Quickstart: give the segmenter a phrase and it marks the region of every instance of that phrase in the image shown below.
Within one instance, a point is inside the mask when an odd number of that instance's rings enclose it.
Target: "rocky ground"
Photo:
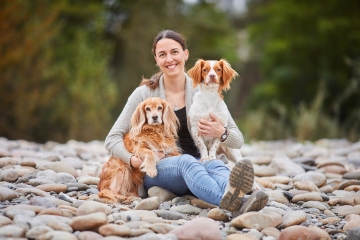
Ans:
[[[268,205],[260,212],[250,212],[234,217],[228,212],[189,195],[179,196],[158,187],[151,188],[148,193],[150,197],[132,201],[114,204],[106,204],[97,198],[97,185],[102,165],[110,158],[103,146],[103,142],[95,141],[88,143],[70,141],[65,144],[50,142],[39,144],[22,140],[12,141],[0,137],[0,239],[8,238],[19,239],[81,239],[154,239],[172,240],[191,239],[261,240],[322,239],[342,239],[355,240],[360,238],[360,142],[352,143],[345,140],[331,140],[323,139],[316,142],[297,143],[293,141],[255,142],[250,145],[245,144],[241,150],[243,156],[253,162],[257,182],[261,184],[269,197]]]

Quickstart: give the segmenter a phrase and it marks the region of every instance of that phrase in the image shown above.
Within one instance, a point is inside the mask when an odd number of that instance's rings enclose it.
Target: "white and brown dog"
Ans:
[[[205,61],[201,59],[196,62],[194,67],[188,71],[189,76],[193,79],[193,89],[199,85],[199,91],[195,93],[194,100],[189,112],[189,117],[191,132],[192,135],[201,155],[201,161],[212,159],[216,159],[216,155],[218,154],[224,153],[228,159],[236,163],[237,162],[242,159],[239,149],[232,149],[227,147],[223,144],[221,144],[221,139],[216,137],[200,136],[198,128],[198,123],[200,119],[212,121],[209,115],[211,113],[216,116],[223,126],[226,126],[229,118],[229,112],[222,96],[222,91],[230,89],[230,82],[239,74],[234,70],[233,70],[228,62],[222,59],[219,61]]]

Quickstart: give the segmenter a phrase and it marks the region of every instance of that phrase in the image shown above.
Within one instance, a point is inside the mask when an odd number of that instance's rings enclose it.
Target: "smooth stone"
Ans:
[[[25,237],[28,238],[32,239],[36,239],[43,234],[48,233],[46,232],[54,231],[51,227],[45,226],[39,226],[35,227],[26,232],[26,233]]]
[[[13,199],[18,197],[18,194],[14,191],[6,187],[1,187],[0,185],[0,201],[3,202],[9,200],[7,201],[11,201]]]
[[[0,215],[0,227],[2,227],[6,225],[8,225],[12,223],[11,219],[10,219],[7,217]]]
[[[114,213],[110,215],[113,216],[115,220],[121,220],[125,222],[136,221],[140,221],[140,216],[132,211],[124,211],[126,212]]]
[[[167,233],[171,231],[172,230],[176,229],[177,227],[174,226],[169,224],[163,223],[154,223],[156,224],[152,224],[150,228],[152,228],[150,229],[156,233],[166,234]]]
[[[22,204],[11,206],[10,206],[4,209],[1,209],[6,212],[13,209],[17,209],[30,210],[36,212],[34,213],[38,213],[45,209],[44,207],[31,205]]]
[[[57,173],[64,172],[68,173],[74,176],[75,178],[78,177],[78,173],[76,171],[72,166],[65,162],[42,162],[38,164],[37,169],[42,170],[52,170]]]
[[[122,237],[131,235],[130,234],[130,228],[126,226],[123,226],[115,224],[108,224],[101,226],[99,229],[99,233],[104,236],[109,236],[113,235]]]
[[[344,225],[343,230],[345,230],[346,231],[350,229],[360,227],[360,216],[356,214],[350,214],[345,217],[346,222],[347,220],[348,222]]]
[[[22,226],[28,230],[37,226],[45,225],[38,219],[33,217],[29,217],[22,215],[15,215],[13,220],[13,224]]]
[[[54,221],[62,222],[68,225],[70,225],[72,220],[73,219],[71,219],[67,217],[52,215],[37,215],[34,219],[40,220],[40,221],[46,225],[48,223]]]
[[[310,225],[309,228],[316,231],[319,235],[320,236],[319,239],[322,240],[332,240],[332,239],[329,234],[325,231],[316,226],[314,226]]]
[[[344,167],[344,164],[341,162],[334,160],[336,161],[332,160],[327,160],[329,161],[322,161],[315,166],[320,169],[321,168],[327,166],[339,166]]]
[[[319,192],[319,188],[312,182],[308,181],[298,181],[294,183],[294,187],[300,190],[304,190],[312,192],[312,191]]]
[[[274,176],[276,175],[276,171],[272,168],[268,166],[263,165],[259,165],[255,164],[253,166],[255,176],[264,177],[270,176]]]
[[[33,194],[39,196],[44,197],[49,194],[48,193],[39,189],[35,188],[17,188],[15,191],[15,192],[25,194],[23,195]]]
[[[137,206],[136,204],[135,210],[154,210],[159,208],[160,204],[160,199],[157,197],[151,197],[146,199],[145,199],[141,201]]]
[[[299,175],[297,174],[305,173],[305,170],[298,164],[290,160],[290,159],[287,155],[280,153],[274,156],[269,166],[275,170],[277,174],[292,176]]]
[[[240,233],[233,233],[235,234],[228,235],[225,240],[260,240],[256,238],[255,237]]]
[[[356,180],[348,180],[346,181],[345,181],[339,184],[337,189],[340,190],[342,190],[349,186],[354,185],[360,185],[360,181]]]
[[[67,224],[60,221],[55,220],[51,220],[47,222],[47,226],[48,226],[55,230],[63,231],[67,232],[72,233],[73,231],[72,227],[71,227]]]
[[[97,233],[90,231],[82,231],[84,232],[80,232],[77,236],[79,240],[98,240],[103,239],[103,236]]]
[[[350,186],[345,188],[344,190],[347,191],[352,192],[350,191],[356,192],[360,191],[360,185],[352,185]]]
[[[46,200],[47,200],[53,204],[54,205],[66,205],[70,206],[71,204],[69,202],[53,197],[49,197],[51,196],[47,197],[46,196]]]
[[[327,165],[329,166],[325,166],[321,168],[325,170],[325,173],[331,173],[343,175],[343,174],[347,173],[347,171],[343,166],[333,165]]]
[[[282,231],[280,235],[279,240],[300,240],[304,239],[309,240],[316,240],[320,239],[320,235],[317,231],[307,227],[301,226],[290,226]]]
[[[287,212],[286,211],[280,208],[272,207],[265,207],[259,212],[264,213],[274,212],[282,216],[283,215]]]
[[[278,227],[281,228],[286,228],[290,226],[297,225],[307,220],[307,214],[304,212],[300,210],[296,210],[298,211],[290,211],[284,214],[283,217],[283,223]]]
[[[197,239],[200,240],[220,240],[222,239],[218,225],[214,220],[207,218],[200,217],[192,220],[188,222],[182,226],[170,231],[170,233],[175,234],[179,240]]]
[[[2,168],[6,166],[13,165],[19,165],[21,161],[19,158],[9,157],[4,157],[0,158],[0,168]]]
[[[333,187],[329,185],[324,185],[326,186],[322,186],[319,190],[325,193],[331,193],[335,190],[334,189]]]
[[[207,216],[209,218],[216,220],[216,221],[229,222],[229,218],[228,215],[226,215],[223,211],[218,208],[214,208],[210,210]]]
[[[270,206],[274,206],[278,208],[280,208],[287,211],[292,210],[291,208],[284,204],[279,203],[274,201],[271,201],[270,204]]]
[[[54,184],[55,182],[51,180],[47,179],[43,178],[45,179],[41,179],[35,178],[34,179],[30,179],[29,182],[29,184],[36,187],[37,186],[45,184]]]
[[[353,207],[354,206],[346,205],[348,206],[343,206],[339,208],[337,208],[333,211],[338,213],[338,216],[346,216],[350,214],[360,214],[360,205],[357,205]]]
[[[194,215],[198,215],[201,211],[203,209],[196,207],[192,206],[187,204],[188,205],[174,206],[170,208],[170,211],[174,211],[185,214]]]
[[[292,202],[296,202],[295,203],[299,201],[318,201],[323,202],[323,200],[319,193],[315,192],[310,192],[312,193],[307,193],[295,195],[293,199],[292,198]]]
[[[200,199],[195,199],[191,200],[191,205],[195,207],[197,207],[203,209],[208,209],[217,208],[217,206],[211,204],[204,201]]]
[[[163,223],[167,222],[162,218],[158,217],[141,217],[141,221],[145,221],[152,224],[157,223]]]
[[[281,203],[285,204],[289,204],[290,203],[288,199],[284,196],[283,191],[279,190],[275,190],[271,191],[265,191],[266,194],[270,197],[274,198],[275,201]]]
[[[61,158],[60,162],[65,162],[72,166],[75,169],[81,169],[79,170],[83,169],[83,165],[82,161],[78,158],[70,157],[66,157],[62,159]]]
[[[309,202],[305,202],[302,206],[304,209],[304,207],[309,208],[316,208],[322,211],[329,209],[329,206],[325,206],[327,205],[320,203],[322,202],[314,201],[307,201]]]
[[[62,184],[71,183],[77,183],[77,182],[74,176],[68,173],[60,172],[62,173],[57,173],[58,178],[59,176],[60,181]]]
[[[328,210],[324,210],[324,214],[330,216],[335,216],[337,215],[332,212],[333,211]]]
[[[72,234],[68,232],[64,231],[60,231],[56,230],[58,231],[51,231],[43,234],[38,237],[37,240],[77,240],[77,238]]]
[[[76,213],[77,216],[81,216],[84,215],[98,212],[102,212],[108,215],[111,213],[111,209],[108,205],[101,203],[100,203],[93,201],[85,201],[78,209]]]
[[[345,173],[342,177],[344,179],[355,179],[360,180],[360,172],[349,172]]]
[[[308,181],[312,182],[318,187],[320,187],[326,184],[327,179],[325,175],[321,173],[317,172],[310,171],[308,172],[296,175],[292,180],[294,183],[298,181]]]
[[[263,229],[262,228],[261,233],[267,236],[271,236],[275,238],[277,240],[278,240],[280,236],[280,232],[277,228],[273,227],[268,227]]]
[[[78,179],[78,183],[80,183],[88,185],[98,185],[98,184],[100,180],[100,178],[88,176],[84,177],[82,177]]]
[[[259,230],[260,230],[267,227],[276,227],[274,220],[270,215],[264,213],[254,212],[247,212],[231,220],[231,226],[238,228],[253,228]]]
[[[360,227],[355,227],[357,228],[353,228],[349,230],[347,236],[347,240],[360,240]]]
[[[149,229],[131,229],[130,234],[129,236],[131,237],[135,237],[143,235],[149,233],[153,233],[153,231]]]
[[[46,192],[54,191],[54,192],[58,193],[62,192],[66,192],[67,188],[67,186],[63,184],[45,184],[37,186],[37,188]]]
[[[341,198],[340,203],[342,205],[353,205],[351,206],[359,205],[360,203],[360,193],[350,193],[346,195]]]
[[[0,172],[1,173],[1,177],[3,181],[10,182],[15,182],[18,178],[19,177],[18,172],[14,169],[5,169]]]
[[[327,217],[329,218],[321,219],[320,222],[325,225],[329,223],[339,222],[342,220],[338,217]]]
[[[90,188],[88,185],[80,183],[67,183],[65,184],[68,188],[69,189],[70,187],[74,187],[78,188],[79,191],[85,191]]]
[[[263,177],[259,178],[259,180],[263,179],[264,180],[271,181],[269,182],[275,183],[288,184],[291,180],[291,178],[286,176],[272,176],[270,177]]]
[[[128,213],[133,213],[141,217],[157,217],[157,214],[156,213],[152,211],[142,210],[125,210],[127,214]]]
[[[107,217],[105,213],[101,212],[97,212],[95,213],[91,213],[86,215],[74,217],[71,222],[70,226],[75,230],[83,231],[88,230],[93,231],[97,231],[100,226],[107,224]]]
[[[246,159],[248,159],[254,164],[263,165],[267,165],[271,163],[272,159],[272,157],[267,155],[254,155],[252,156],[246,156]]]
[[[265,188],[273,189],[273,191],[276,187],[274,183],[263,178],[256,178],[256,179],[255,183],[256,182]]]
[[[54,204],[49,201],[48,198],[40,197],[41,196],[36,196],[32,198],[31,197],[29,204],[30,205],[38,206],[46,208],[50,208],[55,207]]]
[[[344,190],[336,190],[332,192],[332,194],[338,197],[344,197],[349,194],[350,194],[350,193]]]
[[[311,166],[315,166],[315,159],[310,157],[295,157],[297,158],[292,158],[291,160],[296,163],[301,164],[303,164]]]
[[[188,218],[187,216],[181,213],[173,211],[161,210],[155,210],[154,212],[160,217],[161,217],[168,220],[176,220],[183,219],[187,220]]]
[[[36,215],[37,214],[33,211],[29,210],[13,209],[11,210],[10,210],[6,212],[6,216],[7,216],[11,219],[15,219],[13,218],[17,215],[23,215],[27,217],[35,217]]]
[[[60,181],[60,179],[55,171],[48,169],[49,170],[39,171],[37,174],[36,178],[39,179],[45,179],[53,181],[55,183],[61,182]]]
[[[27,229],[21,226],[17,225],[7,225],[0,228],[0,238],[21,238],[25,237],[25,232],[26,234]]]
[[[60,209],[59,208],[51,207],[52,208],[48,208],[40,212],[38,215],[52,215],[63,216],[63,211]]]
[[[148,191],[149,198],[150,197],[158,197],[160,201],[160,202],[164,202],[169,201],[177,197],[177,195],[167,190],[157,186],[152,186]]]

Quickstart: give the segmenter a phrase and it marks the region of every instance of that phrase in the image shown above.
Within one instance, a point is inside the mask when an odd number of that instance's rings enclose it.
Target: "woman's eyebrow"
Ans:
[[[179,50],[179,48],[174,48],[169,51],[178,50]],[[158,54],[165,52],[167,51],[159,51]]]

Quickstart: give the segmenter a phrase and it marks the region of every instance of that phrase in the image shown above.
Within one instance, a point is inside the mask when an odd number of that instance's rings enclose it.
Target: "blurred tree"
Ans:
[[[301,103],[308,104],[315,98],[319,89],[319,82],[324,81],[326,94],[324,100],[323,111],[336,117],[338,121],[345,122],[348,117],[360,109],[360,88],[342,97],[354,73],[352,66],[347,63],[346,59],[355,60],[360,59],[360,2],[356,0],[351,0],[344,2],[335,0],[323,1],[297,1],[287,0],[267,1],[249,1],[249,14],[253,22],[248,26],[252,40],[261,54],[258,59],[262,67],[262,74],[265,81],[254,89],[251,108],[267,105],[273,100],[280,102],[289,108],[297,106]]]

